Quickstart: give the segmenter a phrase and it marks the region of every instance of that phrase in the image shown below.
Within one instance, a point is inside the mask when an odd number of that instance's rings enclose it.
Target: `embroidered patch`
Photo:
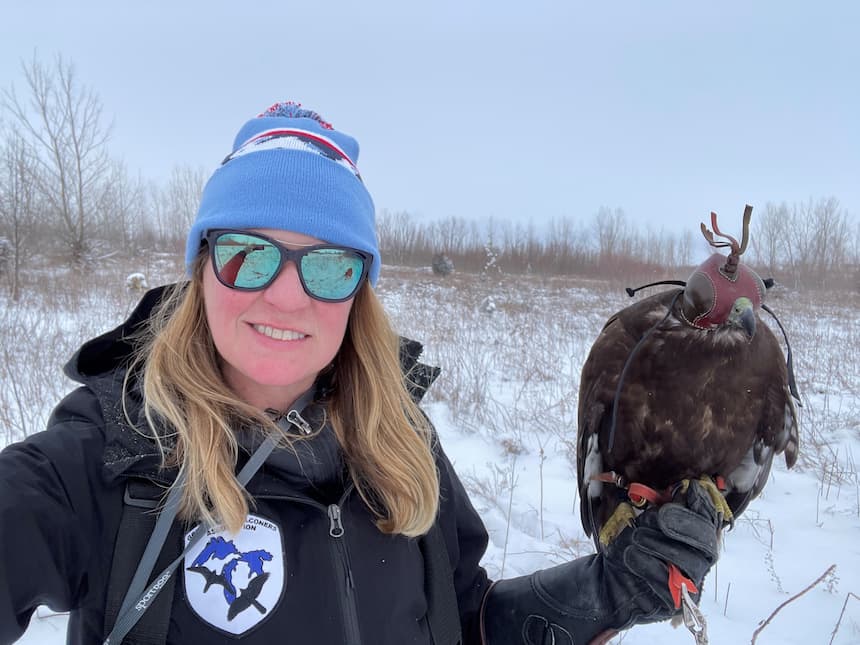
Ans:
[[[285,577],[285,567],[280,527],[265,518],[249,515],[239,533],[231,534],[218,528],[211,529],[185,557],[184,578],[186,597],[191,607],[199,617],[219,630],[235,635],[241,635],[261,623],[275,607],[283,593]],[[190,531],[184,538],[187,545],[190,535]]]

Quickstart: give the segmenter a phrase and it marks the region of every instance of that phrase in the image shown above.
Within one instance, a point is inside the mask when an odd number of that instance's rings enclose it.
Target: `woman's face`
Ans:
[[[352,302],[328,303],[315,300],[306,294],[300,282],[295,263],[287,263],[272,284],[260,291],[247,292],[229,288],[220,283],[214,273],[210,258],[204,267],[203,284],[205,312],[215,346],[222,360],[222,372],[226,382],[242,400],[261,409],[271,408],[283,411],[311,386],[319,372],[333,360],[343,341]],[[253,229],[281,241],[290,248],[322,243],[318,239],[296,233],[266,229]]]

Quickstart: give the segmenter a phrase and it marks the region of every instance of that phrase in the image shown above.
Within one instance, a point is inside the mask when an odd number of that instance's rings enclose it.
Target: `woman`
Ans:
[[[188,283],[148,293],[126,323],[83,346],[65,369],[81,386],[56,407],[47,431],[0,452],[0,643],[18,638],[37,604],[71,611],[69,642],[76,643],[123,642],[174,643],[386,643],[585,643],[638,623],[666,619],[679,611],[668,580],[669,562],[677,566],[694,592],[715,559],[720,519],[695,482],[672,503],[644,512],[606,551],[521,578],[491,584],[479,563],[487,543],[487,533],[417,403],[439,371],[419,363],[420,345],[396,337],[373,291],[380,269],[373,204],[356,167],[358,143],[297,103],[280,103],[244,125],[226,159],[207,184],[187,244]]]

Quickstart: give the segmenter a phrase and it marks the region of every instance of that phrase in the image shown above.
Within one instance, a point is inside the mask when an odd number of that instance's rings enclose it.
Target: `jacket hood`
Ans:
[[[93,378],[103,376],[126,366],[133,355],[134,345],[133,337],[143,329],[153,311],[170,287],[163,286],[147,291],[128,318],[116,328],[86,342],[81,346],[63,368],[65,375],[76,382],[88,384]]]

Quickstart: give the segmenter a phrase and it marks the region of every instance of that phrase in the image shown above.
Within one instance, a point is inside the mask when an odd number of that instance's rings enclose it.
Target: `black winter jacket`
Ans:
[[[348,642],[349,631],[357,631],[364,645],[428,644],[423,559],[416,540],[379,533],[369,509],[349,483],[335,498],[343,535],[331,537],[332,505],[280,476],[266,464],[247,485],[256,503],[238,540],[213,534],[190,553],[177,575],[167,643],[233,643],[239,635],[244,644],[331,644]],[[142,479],[168,486],[176,474],[162,469],[155,444],[128,426],[121,405],[122,381],[131,346],[127,339],[149,315],[161,292],[151,291],[123,325],[85,344],[66,367],[66,375],[82,384],[56,407],[46,430],[0,452],[0,644],[11,643],[22,634],[36,605],[45,604],[56,610],[70,610],[69,643],[102,643],[106,588],[128,480]],[[465,644],[479,643],[478,611],[489,582],[479,563],[487,543],[487,533],[443,451],[437,450],[441,489],[439,520],[454,576]],[[269,574],[256,602],[228,618],[231,603],[262,570]],[[432,382],[436,372],[415,362],[421,346],[412,343],[404,354],[407,368],[418,365]],[[139,414],[139,402],[130,402],[131,416]]]

